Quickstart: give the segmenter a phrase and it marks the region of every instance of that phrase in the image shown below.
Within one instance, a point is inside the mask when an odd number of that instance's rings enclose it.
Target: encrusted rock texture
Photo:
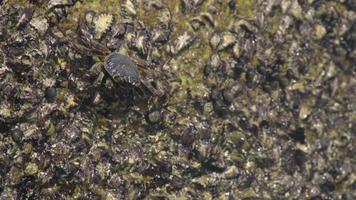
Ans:
[[[356,149],[356,4],[354,0],[265,0],[90,0],[0,0],[0,199],[107,199],[228,199],[336,199],[349,200],[356,199]],[[112,51],[130,60],[130,64],[107,71],[102,66]],[[116,59],[112,66],[124,65],[124,59]]]

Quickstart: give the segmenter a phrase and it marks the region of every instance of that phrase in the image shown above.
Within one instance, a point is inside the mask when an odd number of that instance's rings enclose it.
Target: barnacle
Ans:
[[[221,38],[222,41],[221,42],[219,46],[218,45],[218,50],[222,50],[231,46],[237,41],[237,37],[233,34],[229,32],[224,32],[226,33],[222,33]]]
[[[126,14],[135,16],[137,14],[136,9],[134,3],[130,0],[125,0],[122,6],[122,7]]]
[[[34,18],[28,23],[30,23],[30,27],[31,26],[37,31],[38,31],[39,34],[43,36],[47,31],[49,27],[48,20],[45,18]]]
[[[100,39],[104,33],[110,29],[111,25],[113,22],[113,15],[111,14],[101,14],[94,19],[95,33],[95,37],[96,39]]]
[[[194,42],[195,38],[196,38],[194,33],[190,32],[185,32],[184,34],[179,36],[175,42],[171,47],[171,51],[173,54],[177,54],[181,52],[183,49],[187,48]]]
[[[213,50],[217,49],[217,48],[220,44],[222,39],[221,38],[220,34],[216,33],[213,33],[211,37],[209,42],[211,46],[211,47]]]

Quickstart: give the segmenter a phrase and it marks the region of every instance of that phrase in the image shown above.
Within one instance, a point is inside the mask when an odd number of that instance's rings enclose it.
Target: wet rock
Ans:
[[[352,140],[355,132],[353,95],[355,90],[354,69],[355,47],[354,2],[349,0],[337,1],[314,0],[225,1],[183,0],[179,1],[147,0],[110,1],[110,7],[100,1],[55,0],[5,1],[0,4],[0,199],[40,199],[44,196],[50,199],[66,198],[83,199],[273,199],[353,199],[353,179]],[[121,65],[125,59],[109,59],[118,52],[131,62],[123,70]],[[115,61],[113,70],[103,70],[101,64],[106,61]]]

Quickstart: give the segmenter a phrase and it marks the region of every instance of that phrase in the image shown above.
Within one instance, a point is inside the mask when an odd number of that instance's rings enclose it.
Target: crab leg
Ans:
[[[153,94],[153,95],[161,97],[162,95],[163,97],[164,92],[158,89],[154,88],[150,82],[143,80],[141,80],[141,84]]]
[[[90,40],[90,44],[94,47],[94,51],[98,53],[99,54],[103,55],[107,55],[111,53],[111,51],[104,45],[94,40]]]
[[[89,70],[89,76],[93,77],[94,76],[98,74],[99,74],[95,80],[93,84],[93,87],[96,88],[101,84],[103,79],[104,79],[105,74],[102,72],[103,64],[104,63],[95,63]]]

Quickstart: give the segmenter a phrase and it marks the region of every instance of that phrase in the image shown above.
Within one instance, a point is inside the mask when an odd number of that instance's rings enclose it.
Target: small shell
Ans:
[[[243,20],[234,21],[228,26],[229,31],[236,34],[240,34],[242,32],[247,32],[245,31],[257,33],[257,28],[249,22],[245,20],[241,19]]]
[[[229,32],[227,32],[222,34],[222,41],[220,45],[218,46],[218,50],[223,50],[227,48],[232,46],[237,41],[237,37],[233,34]]]
[[[161,11],[160,12],[159,20],[162,26],[162,28],[164,28],[168,29],[171,23],[172,19],[171,13],[169,9],[165,9]]]
[[[213,28],[215,27],[215,23],[211,14],[207,12],[203,12],[205,13],[201,13],[201,18],[205,23],[207,25]]]
[[[239,58],[241,55],[241,49],[239,44],[237,43],[235,43],[233,47],[233,54],[235,58]]]
[[[194,30],[196,30],[201,26],[199,25],[203,25],[207,27],[213,28],[215,27],[215,23],[211,14],[209,13],[201,13],[199,16],[195,17],[191,20],[191,24]]]
[[[85,12],[84,17],[86,24],[87,25],[93,25],[94,19],[96,15],[96,14],[93,10],[89,10]]]
[[[198,18],[193,18],[191,21],[191,25],[192,27],[195,31],[199,29],[202,24],[201,20]]]
[[[218,33],[213,33],[211,37],[209,43],[210,41],[210,45],[213,50],[216,50],[217,48],[220,44],[222,40],[222,39]]]
[[[144,1],[145,8],[149,10],[155,9],[159,9],[163,8],[164,4],[163,4],[162,0],[148,0]]]
[[[196,9],[199,6],[205,1],[203,0],[181,0],[182,12],[185,13],[189,12]]]
[[[210,65],[215,69],[219,68],[222,64],[222,62],[220,56],[217,54],[213,54],[212,56],[211,54],[210,61]]]

